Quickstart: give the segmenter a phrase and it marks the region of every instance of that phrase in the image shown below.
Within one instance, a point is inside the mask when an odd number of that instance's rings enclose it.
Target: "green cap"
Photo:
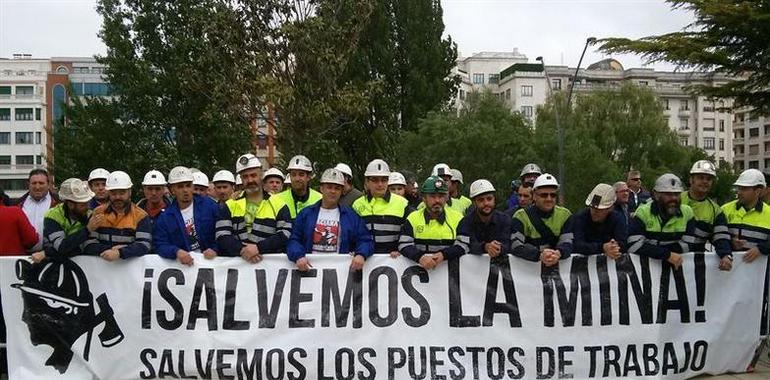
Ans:
[[[424,182],[420,189],[423,194],[448,193],[448,186],[447,182],[443,179],[437,176],[429,176]]]

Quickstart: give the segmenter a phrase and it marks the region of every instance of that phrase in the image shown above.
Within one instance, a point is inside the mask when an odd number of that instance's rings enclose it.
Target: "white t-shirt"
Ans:
[[[185,232],[189,240],[190,244],[190,251],[200,251],[200,244],[198,238],[197,232],[195,228],[194,219],[194,208],[192,203],[186,208],[181,210],[182,217],[185,225]]]
[[[44,221],[45,214],[51,207],[52,199],[49,192],[39,201],[34,200],[32,196],[28,196],[22,206],[23,211],[26,215],[28,220],[34,227],[38,235],[38,243],[29,251],[38,251],[42,249]]]
[[[339,229],[340,213],[339,208],[326,209],[321,206],[313,235],[313,248],[312,253],[316,254],[335,253],[339,253]]]

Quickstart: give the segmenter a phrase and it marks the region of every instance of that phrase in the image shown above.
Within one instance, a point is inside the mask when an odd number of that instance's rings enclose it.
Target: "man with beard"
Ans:
[[[316,203],[321,199],[321,194],[317,191],[310,188],[310,182],[313,177],[313,169],[312,164],[308,158],[302,155],[293,156],[287,168],[290,181],[290,188],[276,195],[288,206],[291,218],[294,219],[303,208]]]
[[[504,213],[494,209],[496,203],[495,194],[495,187],[486,179],[475,180],[471,185],[469,194],[473,203],[472,213],[462,218],[457,229],[457,237],[453,246],[443,250],[447,260],[466,254],[487,254],[493,258],[505,255],[510,252],[511,218]]]
[[[713,163],[706,160],[701,160],[694,163],[690,171],[689,182],[689,190],[681,193],[681,203],[689,206],[693,209],[695,221],[694,233],[697,241],[691,246],[692,251],[702,252],[706,251],[706,243],[710,241],[720,259],[719,268],[723,270],[730,270],[732,266],[732,251],[726,217],[719,205],[708,196],[716,178],[716,169]]]
[[[102,168],[96,168],[91,171],[88,178],[88,186],[95,195],[89,203],[89,209],[92,210],[108,201],[108,193],[106,189],[106,182],[109,172]]]
[[[269,253],[280,253],[285,252],[287,242],[290,236],[292,224],[289,208],[278,195],[271,195],[263,190],[261,182],[261,163],[255,155],[248,153],[239,157],[236,163],[236,171],[242,179],[244,190],[233,199],[226,201],[226,207],[221,207],[219,218],[216,224],[215,238],[220,249],[219,254],[223,256],[240,256],[245,260],[251,263],[256,263],[262,260],[262,254]]]
[[[576,213],[572,218],[572,225],[574,237],[573,244],[573,252],[585,255],[603,254],[613,260],[618,259],[625,250],[628,230],[625,217],[614,209],[616,198],[614,187],[603,183],[595,186],[585,202],[586,208]]]
[[[548,268],[556,265],[560,259],[565,259],[571,254],[573,239],[570,223],[570,211],[556,204],[559,185],[554,176],[547,173],[538,176],[533,185],[534,203],[526,208],[520,209],[513,215],[511,243],[513,254],[530,261],[539,261]]]
[[[365,225],[364,221],[349,207],[339,203],[346,182],[342,172],[332,168],[324,171],[321,177],[321,191],[322,197],[320,201],[303,209],[295,220],[287,250],[287,256],[296,266],[299,271],[308,271],[312,266],[306,254],[343,254],[352,256],[350,269],[357,271],[362,269],[366,259],[373,254],[374,246],[371,234]]]
[[[460,221],[463,217],[460,213],[446,206],[448,191],[448,184],[447,180],[438,176],[431,176],[426,179],[421,188],[424,207],[413,212],[408,215],[402,227],[398,247],[401,254],[416,262],[425,269],[432,269],[438,266],[447,258],[443,251],[452,246],[457,238],[456,232]],[[438,173],[452,179],[447,165],[445,174],[440,167]]]
[[[215,226],[219,213],[219,208],[215,202],[206,195],[196,194],[194,188],[194,176],[190,169],[178,165],[170,171],[168,183],[171,191],[175,199],[156,221],[153,233],[153,243],[157,254],[168,259],[175,259],[184,265],[192,265],[194,261],[190,253],[194,251],[202,252],[206,258],[216,258],[218,248],[214,238]]]
[[[88,238],[90,232],[95,230],[97,225],[103,220],[103,215],[92,218],[89,224],[89,205],[94,195],[87,183],[75,178],[71,178],[64,181],[60,186],[59,196],[63,202],[46,213],[44,223],[44,252],[38,252],[32,255],[33,262],[40,263],[47,258],[55,260],[60,260],[82,254],[81,246]]]
[[[216,172],[213,178],[212,182],[214,186],[215,198],[220,205],[224,205],[227,200],[231,199],[234,192],[235,178],[233,174],[228,170],[221,170]]]
[[[113,171],[106,181],[106,187],[109,193],[109,202],[96,208],[93,212],[92,218],[96,218],[95,229],[89,233],[89,238],[83,245],[83,253],[87,255],[99,256],[108,261],[112,261],[145,255],[150,251],[152,239],[152,222],[146,212],[131,202],[131,189],[133,185],[128,174],[122,171]]]
[[[697,242],[694,235],[695,223],[694,212],[690,206],[681,204],[682,182],[676,175],[668,173],[660,176],[655,183],[652,201],[642,204],[637,208],[630,225],[628,243],[630,253],[668,261],[675,269],[679,269],[683,261],[681,253],[691,251],[691,245]]]

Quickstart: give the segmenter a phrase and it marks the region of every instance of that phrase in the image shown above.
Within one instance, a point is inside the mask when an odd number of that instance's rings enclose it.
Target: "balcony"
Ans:
[[[2,94],[0,97],[0,104],[5,103],[13,102],[20,103],[40,103],[43,99],[42,95],[38,94],[11,94],[13,95],[6,94]]]
[[[680,108],[678,112],[678,114],[681,118],[682,116],[689,117],[691,114],[691,110],[689,109],[684,109]]]

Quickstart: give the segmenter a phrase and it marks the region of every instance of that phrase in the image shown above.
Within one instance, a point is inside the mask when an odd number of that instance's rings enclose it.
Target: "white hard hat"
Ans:
[[[282,181],[286,179],[286,178],[282,172],[277,168],[271,168],[266,171],[263,174],[262,178],[263,180],[271,176],[279,177]]]
[[[286,184],[291,184],[291,180],[289,176],[286,176],[286,177],[283,182],[286,186]]]
[[[462,184],[464,184],[463,177],[462,173],[459,170],[455,169],[451,169],[450,171],[452,176],[451,181],[457,181],[461,183]]]
[[[585,202],[586,206],[593,207],[599,209],[607,209],[611,207],[615,204],[617,197],[615,192],[613,186],[602,183],[596,185],[587,198]]]
[[[187,182],[194,182],[194,174],[189,168],[182,166],[178,166],[173,168],[172,168],[169,174],[168,181],[169,184],[173,184]]]
[[[657,178],[655,182],[654,191],[658,192],[667,193],[678,193],[684,191],[683,186],[681,179],[677,176],[671,173],[666,173]]]
[[[76,178],[70,178],[61,183],[59,191],[59,196],[62,200],[66,200],[79,203],[89,202],[95,195],[88,187],[88,183]]]
[[[113,171],[108,177],[106,181],[106,190],[130,189],[133,185],[129,175],[123,171]]]
[[[470,198],[474,198],[479,195],[496,191],[491,182],[485,179],[480,179],[475,181],[471,184],[469,192]]]
[[[710,175],[716,177],[716,170],[714,164],[707,160],[700,160],[695,162],[690,170],[690,174],[703,174]]]
[[[435,165],[434,166],[431,173],[432,176],[451,176],[451,170],[449,166],[447,164],[443,163],[439,163]]]
[[[201,172],[195,172],[197,173],[193,173],[193,185],[197,186],[201,186],[208,187],[209,185],[209,181],[208,177],[205,173]]]
[[[364,174],[365,177],[390,177],[390,172],[389,165],[385,161],[381,159],[374,159],[367,165],[366,170]]]
[[[101,179],[106,180],[108,177],[110,173],[106,170],[102,168],[96,168],[91,171],[88,178],[88,182],[89,182],[96,179]]]
[[[242,180],[240,174],[236,174],[235,179],[235,185],[238,186],[238,185],[242,185]]]
[[[321,177],[320,183],[322,184],[326,183],[337,184],[343,186],[345,185],[345,180],[344,176],[342,172],[333,168],[329,168],[331,169],[326,169],[323,173]]]
[[[543,174],[541,169],[537,164],[531,163],[527,163],[522,169],[519,177],[522,177],[528,174],[536,174],[540,175]]]
[[[338,170],[344,174],[350,177],[353,177],[352,170],[349,165],[348,165],[344,163],[338,163],[334,168]]]
[[[388,186],[393,185],[401,185],[406,186],[406,180],[402,173],[396,172],[391,172],[389,177]]]
[[[742,172],[734,184],[736,186],[746,187],[750,187],[759,186],[766,187],[767,185],[766,181],[762,172],[756,169],[748,169]]]
[[[554,187],[558,188],[559,186],[558,182],[554,176],[548,173],[544,173],[539,176],[535,181],[533,186],[533,190],[536,190],[541,187]]]
[[[303,155],[297,155],[292,157],[286,170],[300,170],[309,172],[313,171],[312,163],[308,158]]]
[[[227,182],[231,183],[231,184],[236,182],[233,173],[227,170],[221,170],[217,172],[216,172],[213,178],[212,182],[216,183],[217,182]]]
[[[261,168],[261,162],[254,154],[248,153],[240,156],[236,162],[236,173],[240,173],[244,170],[255,168]]]
[[[145,175],[142,182],[142,186],[163,186],[168,185],[164,176],[160,171],[154,170],[149,170]]]

